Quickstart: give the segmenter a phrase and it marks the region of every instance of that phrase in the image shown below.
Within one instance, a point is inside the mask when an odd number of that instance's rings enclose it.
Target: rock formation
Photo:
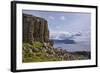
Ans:
[[[46,20],[43,18],[30,15],[26,14],[23,14],[22,18],[23,16],[23,42],[26,43],[30,43],[30,44],[34,42],[34,41],[45,42],[49,42],[49,35],[48,24],[47,20]]]

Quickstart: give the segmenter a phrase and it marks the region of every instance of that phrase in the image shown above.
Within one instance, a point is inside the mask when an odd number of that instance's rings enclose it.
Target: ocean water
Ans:
[[[89,41],[83,41],[85,42],[80,41],[82,42],[76,42],[75,44],[71,44],[59,43],[54,43],[53,47],[54,46],[56,48],[60,48],[65,49],[70,52],[81,51],[86,51],[90,52],[91,50],[91,45]]]

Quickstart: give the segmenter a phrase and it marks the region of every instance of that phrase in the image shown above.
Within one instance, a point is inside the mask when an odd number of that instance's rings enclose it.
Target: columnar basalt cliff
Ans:
[[[30,44],[36,41],[43,42],[48,42],[49,40],[49,35],[48,24],[47,20],[46,20],[43,18],[30,15],[26,14],[23,14],[23,42],[26,43],[30,43]]]

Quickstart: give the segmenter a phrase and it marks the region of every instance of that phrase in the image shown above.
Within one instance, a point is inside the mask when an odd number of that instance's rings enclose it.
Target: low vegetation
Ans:
[[[34,42],[33,44],[25,43],[23,43],[23,52],[22,50],[23,54],[23,58],[22,56],[23,60],[23,62],[27,63],[28,62],[39,62],[54,61],[63,61],[66,60],[64,61],[73,60],[83,60],[91,58],[87,55],[88,53],[81,52],[80,54],[80,52],[72,53],[66,51],[66,50],[54,48],[50,46],[47,46],[40,42]]]

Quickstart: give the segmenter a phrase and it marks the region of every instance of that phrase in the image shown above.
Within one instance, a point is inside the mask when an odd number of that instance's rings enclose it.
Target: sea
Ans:
[[[77,42],[72,44],[58,43],[54,43],[53,47],[54,45],[54,48],[59,48],[57,49],[61,48],[59,49],[64,49],[68,51],[69,52],[74,52],[81,51],[85,51],[90,52],[91,50],[91,46],[90,41],[79,41],[81,42]]]

